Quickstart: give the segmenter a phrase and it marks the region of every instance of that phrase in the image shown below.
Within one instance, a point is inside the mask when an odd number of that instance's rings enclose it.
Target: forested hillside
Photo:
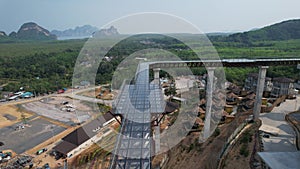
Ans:
[[[261,41],[276,41],[285,40],[300,39],[300,19],[296,19],[298,20],[291,20],[285,21],[259,29],[256,30],[233,34],[226,37],[222,36],[217,36],[213,38],[217,41],[234,42],[238,42],[250,45],[254,42]]]

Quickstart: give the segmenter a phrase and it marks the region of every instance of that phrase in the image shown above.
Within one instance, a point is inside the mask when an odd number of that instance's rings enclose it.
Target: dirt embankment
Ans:
[[[258,130],[262,122],[258,121],[255,123],[251,123],[243,132],[237,139],[235,143],[229,148],[229,152],[228,153],[224,158],[220,167],[220,168],[225,169],[249,169],[253,168],[250,166],[256,166],[256,169],[259,169],[260,159],[257,154],[256,152],[260,149],[259,138]]]
[[[251,111],[245,112],[237,114],[235,119],[230,123],[219,126],[219,132],[215,132],[206,142],[202,143],[198,142],[199,133],[194,133],[189,135],[179,144],[173,148],[168,152],[168,161],[164,167],[164,168],[169,169],[176,169],[189,168],[198,169],[196,168],[203,169],[210,169],[218,167],[219,158],[224,145],[227,139],[233,132],[251,113]]]

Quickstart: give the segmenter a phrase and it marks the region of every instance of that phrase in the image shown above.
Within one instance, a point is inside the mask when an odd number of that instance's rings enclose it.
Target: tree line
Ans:
[[[74,66],[80,50],[77,42],[75,46],[74,40],[66,43],[65,49],[55,50],[48,52],[43,52],[39,51],[35,53],[31,51],[31,53],[27,55],[18,53],[18,56],[14,56],[14,51],[12,47],[10,52],[6,51],[7,56],[0,56],[0,85],[5,83],[3,90],[15,92],[21,87],[25,87],[25,90],[40,93],[54,92],[58,89],[71,86]],[[98,69],[95,84],[102,84],[110,82],[114,72],[122,60],[131,54],[142,49],[155,48],[166,50],[184,60],[197,59],[196,54],[187,46],[178,40],[167,36],[159,35],[137,35],[124,40],[117,44],[105,55],[114,59],[101,62]],[[254,48],[231,46],[235,43],[213,41],[222,58],[236,58],[240,57],[245,58],[257,58],[260,53],[269,52],[268,57],[271,58],[278,55],[273,51],[276,50],[282,51],[281,56],[291,51],[296,51],[295,55],[300,53],[297,49],[297,45],[299,41],[289,42],[282,41],[278,42],[262,42],[265,43],[271,44],[271,46],[257,47],[252,47]],[[228,80],[242,85],[248,73],[253,72],[258,72],[256,68],[226,68],[225,71],[227,79]],[[299,74],[296,67],[271,67],[268,71],[268,76],[275,77],[285,76],[297,79]],[[204,68],[192,68],[192,72],[196,75],[200,75],[206,72]],[[48,43],[53,48],[62,48],[60,41],[56,43]],[[252,50],[245,55],[239,52],[249,51],[250,48]],[[23,51],[29,51],[25,47]],[[293,44],[285,46],[286,43]],[[72,43],[74,43],[74,48],[72,48]],[[284,51],[284,49],[288,49],[289,51]],[[255,43],[259,46],[259,42]]]

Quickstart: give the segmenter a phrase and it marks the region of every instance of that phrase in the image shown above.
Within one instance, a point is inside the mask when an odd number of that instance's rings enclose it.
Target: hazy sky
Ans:
[[[295,19],[300,18],[300,0],[0,0],[0,30],[4,30],[7,34],[13,31],[17,31],[22,23],[31,21],[35,22],[49,30],[57,29],[62,30],[86,24],[90,24],[100,28],[105,24],[120,17],[139,12],[162,12],[167,13],[181,17],[194,24],[204,32],[237,31],[246,31],[254,28],[258,28],[288,19]]]

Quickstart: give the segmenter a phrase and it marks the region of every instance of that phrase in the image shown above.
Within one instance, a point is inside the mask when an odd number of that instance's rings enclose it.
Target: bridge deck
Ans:
[[[204,66],[209,67],[244,67],[265,66],[283,66],[296,65],[300,64],[300,58],[294,58],[290,59],[232,59],[212,60],[204,59],[200,60],[182,61],[167,61],[153,62],[149,63],[150,69],[158,68],[171,67],[181,67],[185,66],[192,67],[200,67]]]

